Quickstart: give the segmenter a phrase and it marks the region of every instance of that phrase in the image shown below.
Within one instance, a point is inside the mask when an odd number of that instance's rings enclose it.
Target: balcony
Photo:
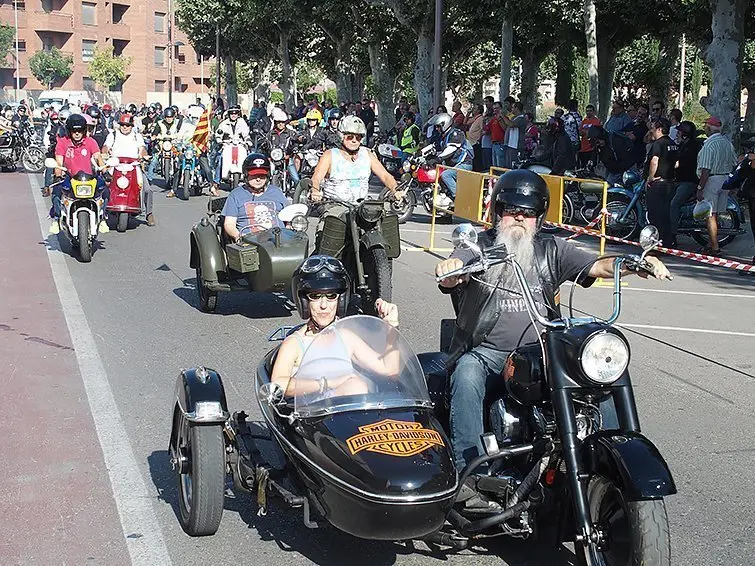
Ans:
[[[73,15],[60,12],[53,12],[35,11],[31,15],[35,30],[60,33],[72,34],[73,22]]]
[[[124,24],[119,23],[115,23],[108,26],[108,30],[110,37],[114,40],[127,41],[131,41],[130,27]]]

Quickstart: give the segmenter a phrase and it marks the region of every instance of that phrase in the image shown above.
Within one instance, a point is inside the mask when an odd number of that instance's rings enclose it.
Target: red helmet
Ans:
[[[123,113],[125,114],[121,114],[118,121],[119,125],[126,125],[133,126],[134,124],[134,119],[132,114],[128,113]]]
[[[106,103],[106,104],[103,105],[102,108],[103,111],[112,111],[112,107],[111,105]]]
[[[58,113],[56,112],[52,112],[49,116],[50,120],[52,121],[56,121],[58,118]]]

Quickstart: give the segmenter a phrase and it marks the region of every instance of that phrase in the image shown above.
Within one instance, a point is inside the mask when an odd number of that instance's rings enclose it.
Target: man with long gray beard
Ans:
[[[483,418],[483,402],[487,394],[502,391],[502,372],[508,354],[521,345],[537,342],[537,329],[533,326],[512,267],[504,263],[493,267],[481,276],[471,277],[465,275],[446,278],[440,284],[441,292],[453,295],[457,316],[450,351],[449,367],[454,368],[451,379],[450,431],[456,465],[459,470],[483,452],[481,437],[484,431]],[[513,170],[501,176],[494,187],[492,201],[495,207],[496,225],[479,235],[479,245],[484,248],[505,243],[507,253],[513,254],[526,276],[534,297],[540,302],[541,314],[553,318],[558,311],[559,286],[566,281],[574,281],[588,288],[597,277],[613,277],[613,258],[598,259],[583,275],[581,270],[594,261],[594,254],[578,249],[568,241],[539,233],[549,205],[549,193],[544,180],[535,173],[525,170]],[[476,476],[471,476],[464,485],[457,500],[472,512],[500,512],[500,506],[486,499],[475,490]],[[436,276],[442,276],[474,260],[471,250],[460,249],[454,251],[449,259],[440,262],[435,269]],[[646,259],[653,265],[656,279],[670,279],[669,272],[661,261],[649,255]],[[487,471],[481,466],[476,472],[483,474]]]

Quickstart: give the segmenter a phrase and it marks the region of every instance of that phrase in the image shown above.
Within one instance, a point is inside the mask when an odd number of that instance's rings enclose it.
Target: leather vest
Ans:
[[[449,353],[448,366],[454,364],[462,355],[483,343],[494,327],[502,311],[500,299],[501,295],[493,287],[480,283],[471,277],[466,284],[450,289],[441,288],[442,292],[452,295],[452,300],[457,314]],[[543,300],[549,307],[548,318],[555,318],[560,311],[557,297],[559,290],[557,267],[557,248],[552,236],[539,234],[534,239],[535,261],[543,292]],[[479,234],[479,244],[482,249],[494,245],[497,230],[491,229]]]

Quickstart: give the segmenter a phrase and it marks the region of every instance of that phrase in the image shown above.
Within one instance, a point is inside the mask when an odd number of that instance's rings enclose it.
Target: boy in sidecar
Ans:
[[[223,207],[222,214],[225,218],[223,228],[230,242],[237,242],[241,240],[242,234],[247,232],[253,234],[276,227],[283,227],[277,214],[289,203],[279,186],[269,184],[271,166],[267,157],[259,153],[252,153],[247,156],[242,167],[244,182],[232,190]]]

